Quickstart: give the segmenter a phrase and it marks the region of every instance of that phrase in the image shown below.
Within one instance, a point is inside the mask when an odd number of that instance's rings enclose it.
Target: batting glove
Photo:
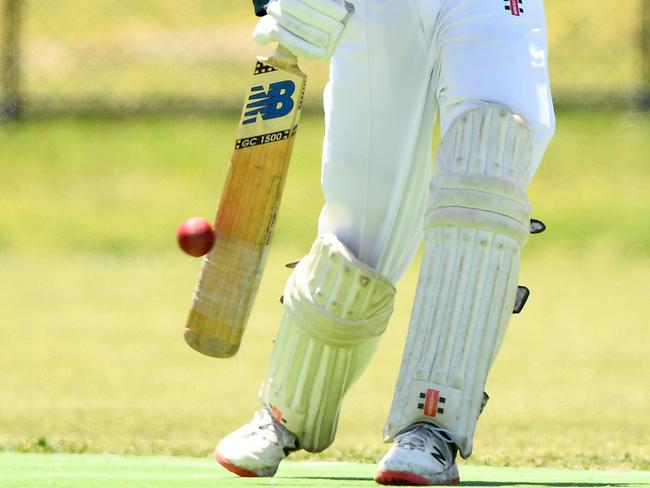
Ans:
[[[253,33],[254,40],[260,44],[266,44],[274,41],[280,44],[300,58],[319,59],[323,60],[331,57],[344,29],[349,13],[345,0],[271,0],[267,6],[267,15],[259,21]]]

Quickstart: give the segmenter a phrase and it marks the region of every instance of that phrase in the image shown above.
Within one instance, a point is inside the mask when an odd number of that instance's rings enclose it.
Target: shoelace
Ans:
[[[430,438],[433,436],[438,438],[446,444],[454,444],[454,440],[450,433],[446,430],[430,424],[424,423],[416,425],[414,428],[398,436],[397,437],[397,445],[401,447],[420,450],[427,450],[427,444],[431,442]]]
[[[295,443],[294,436],[282,425],[274,419],[272,415],[267,409],[257,411],[252,422],[252,424],[264,433],[268,440],[276,444],[292,447]]]

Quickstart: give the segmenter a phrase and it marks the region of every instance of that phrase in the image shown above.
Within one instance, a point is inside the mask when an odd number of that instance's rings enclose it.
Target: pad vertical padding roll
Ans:
[[[329,446],[334,438],[341,402],[345,393],[366,367],[392,314],[395,289],[389,281],[358,260],[332,235],[318,237],[307,257],[300,261],[289,280],[284,295],[284,311],[271,359],[269,370],[261,394],[262,400],[288,429],[297,436],[302,448],[311,452],[319,452]]]
[[[384,433],[387,441],[416,422],[431,422],[448,429],[457,441],[461,453],[465,458],[471,454],[474,431],[480,411],[487,374],[500,347],[515,302],[521,245],[528,239],[529,209],[526,191],[532,164],[532,146],[529,132],[521,119],[505,108],[487,105],[479,107],[456,120],[442,139],[431,189],[431,201],[426,220],[426,247],[396,391]]]

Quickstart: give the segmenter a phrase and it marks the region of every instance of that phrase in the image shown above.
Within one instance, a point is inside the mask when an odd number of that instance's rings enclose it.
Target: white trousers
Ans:
[[[319,234],[333,233],[361,260],[395,283],[407,268],[421,241],[424,212],[427,206],[431,164],[433,126],[439,111],[442,135],[456,117],[481,103],[496,103],[506,106],[521,116],[530,128],[533,140],[533,162],[536,169],[554,132],[554,115],[547,72],[547,34],[542,0],[354,0],[356,11],[331,63],[330,80],[325,92],[326,131],[323,154],[322,184],[326,202],[319,219]]]

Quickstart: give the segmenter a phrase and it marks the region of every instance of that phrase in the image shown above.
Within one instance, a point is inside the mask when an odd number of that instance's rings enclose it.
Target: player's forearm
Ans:
[[[268,0],[253,0],[254,10],[255,8],[255,14],[260,17],[266,15],[266,6],[268,2]]]

